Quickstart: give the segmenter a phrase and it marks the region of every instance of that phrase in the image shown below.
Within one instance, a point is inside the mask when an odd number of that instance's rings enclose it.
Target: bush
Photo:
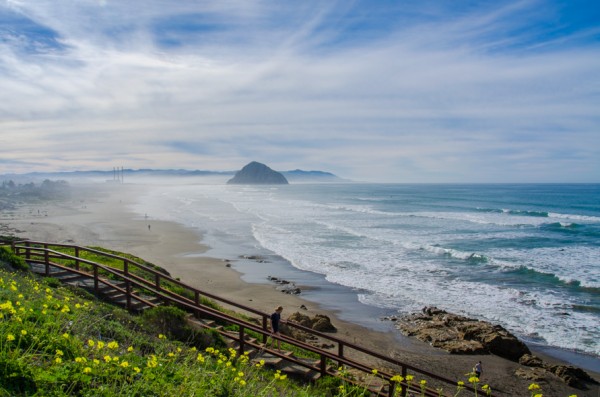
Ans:
[[[7,247],[2,246],[0,249],[0,263],[2,263],[9,266],[13,269],[18,270],[29,270],[29,266],[24,259],[16,255]]]
[[[156,335],[160,334],[164,335],[170,339],[181,341],[201,349],[211,346],[215,347],[224,346],[225,344],[218,332],[211,330],[195,329],[187,322],[187,313],[177,307],[171,306],[158,306],[144,311],[142,315],[141,322],[142,328],[147,331],[151,330]]]
[[[31,371],[26,362],[17,360],[7,357],[7,351],[2,351],[0,357],[0,379],[2,379],[0,386],[0,390],[11,395],[30,395],[36,392],[36,385]]]

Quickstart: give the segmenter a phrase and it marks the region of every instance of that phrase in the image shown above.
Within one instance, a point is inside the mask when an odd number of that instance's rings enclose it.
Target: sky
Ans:
[[[109,170],[114,167],[230,171],[256,160],[280,171],[296,169],[327,171],[355,181],[413,183],[600,182],[600,4],[597,0],[443,1],[432,0],[298,1],[240,0],[201,1],[107,0],[0,0],[0,174],[55,171]]]

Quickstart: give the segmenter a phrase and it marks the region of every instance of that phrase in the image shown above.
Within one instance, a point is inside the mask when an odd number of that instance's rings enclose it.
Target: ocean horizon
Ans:
[[[131,209],[140,216],[176,222],[199,231],[210,250],[202,255],[229,259],[247,282],[266,282],[267,275],[284,276],[299,284],[326,283],[348,290],[352,293],[328,296],[323,303],[334,309],[346,311],[342,316],[377,327],[382,315],[401,315],[420,310],[424,306],[436,306],[448,311],[499,324],[530,344],[587,357],[596,371],[600,366],[600,184],[376,184],[368,183],[318,184],[297,184],[274,186],[181,183],[149,189]],[[248,256],[264,258],[263,264],[244,265]]]

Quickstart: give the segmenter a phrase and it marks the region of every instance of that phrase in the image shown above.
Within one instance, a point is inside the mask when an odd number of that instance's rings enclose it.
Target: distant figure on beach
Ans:
[[[149,225],[148,223],[148,229],[150,232],[151,227],[150,223]]]
[[[283,307],[279,305],[271,315],[270,318],[271,322],[272,334],[275,335],[279,336],[280,335],[279,328],[281,317],[281,312],[283,311]],[[277,340],[277,350],[281,350],[280,344],[280,340],[278,338]],[[271,345],[272,346],[273,346],[276,339],[272,336]]]
[[[476,374],[477,378],[480,378],[482,373],[482,365],[481,361],[478,361],[475,365],[473,369],[474,373]]]

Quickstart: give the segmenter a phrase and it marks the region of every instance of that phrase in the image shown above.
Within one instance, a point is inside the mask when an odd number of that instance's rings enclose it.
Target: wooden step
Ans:
[[[83,281],[91,278],[89,277],[91,276],[77,274],[75,273],[71,273],[70,275],[59,278],[61,282],[69,284],[77,284],[80,282],[78,281]]]

